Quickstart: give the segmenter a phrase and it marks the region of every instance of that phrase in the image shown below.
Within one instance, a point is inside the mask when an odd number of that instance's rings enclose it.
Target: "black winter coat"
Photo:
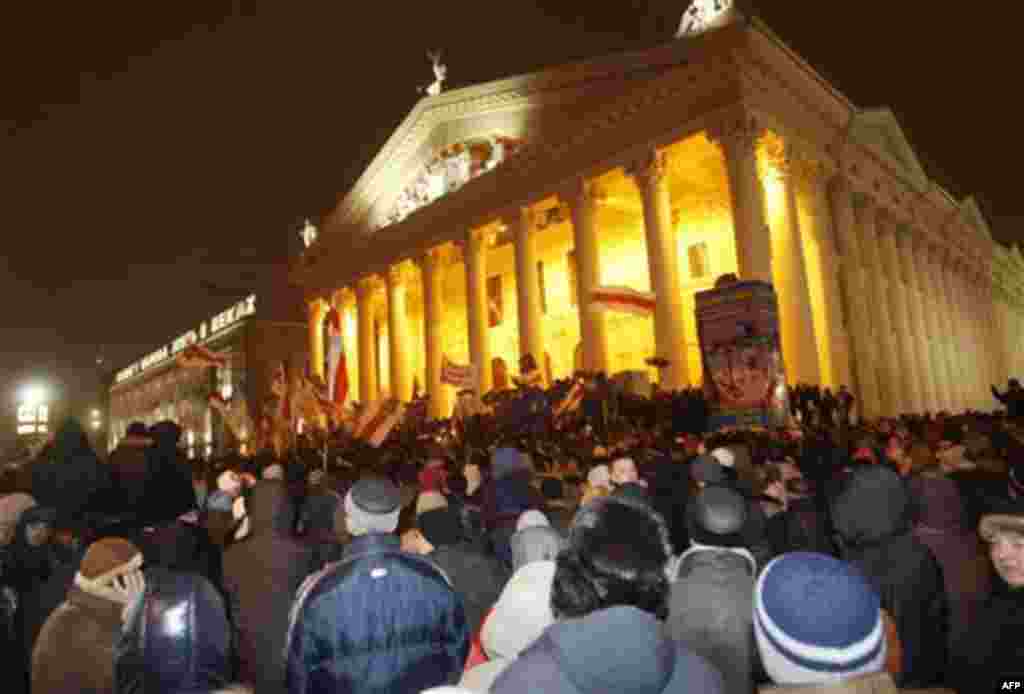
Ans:
[[[477,634],[485,616],[497,601],[509,575],[503,564],[468,543],[459,544],[437,547],[429,556],[450,580],[455,591],[462,599],[467,623],[471,634]]]
[[[255,685],[256,692],[284,692],[284,652],[289,612],[295,594],[302,582],[315,569],[313,548],[292,536],[296,511],[284,482],[260,481],[254,488],[246,504],[250,527],[249,537],[228,547],[223,559],[224,580],[232,618],[238,631],[241,680]]]
[[[841,557],[859,568],[879,593],[882,606],[894,620],[903,648],[902,672],[897,685],[903,688],[925,688],[942,683],[947,656],[947,638],[949,627],[949,610],[942,569],[929,549],[910,533],[911,518],[909,498],[904,483],[892,470],[878,465],[857,468],[832,504],[833,520],[839,539]]]
[[[982,606],[963,640],[954,648],[948,682],[959,694],[970,694],[981,691],[998,691],[993,680],[998,676],[1019,675],[1024,671],[1024,589],[1011,590],[1000,581],[1001,585],[992,593]]]

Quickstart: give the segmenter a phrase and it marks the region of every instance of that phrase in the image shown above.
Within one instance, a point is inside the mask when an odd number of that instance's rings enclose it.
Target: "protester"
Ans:
[[[232,618],[238,634],[238,652],[241,678],[262,693],[284,692],[284,641],[293,597],[303,581],[316,568],[313,548],[294,537],[295,509],[286,487],[282,481],[269,480],[256,483],[247,504],[250,531],[245,539],[231,545],[223,555],[224,582]]]
[[[856,469],[832,505],[832,514],[839,539],[841,557],[861,570],[881,597],[883,607],[895,620],[904,655],[902,673],[896,684],[902,687],[929,687],[941,683],[947,658],[947,642],[949,630],[949,610],[942,569],[929,549],[911,534],[911,510],[905,484],[895,472],[883,466],[875,465]]]
[[[233,649],[231,628],[222,598],[211,584],[202,577],[157,569],[147,572],[144,593],[131,607],[115,654],[115,673],[118,693],[139,692],[158,694],[213,694],[219,691],[245,691],[231,686],[234,681]]]
[[[401,551],[399,540],[395,535],[400,507],[400,495],[396,485],[382,478],[363,478],[352,487],[345,499],[348,526],[353,538],[340,562],[309,578],[298,593],[292,612],[286,647],[288,692],[299,694],[327,691],[417,693],[430,687],[457,682],[468,652],[470,636],[462,603],[443,574],[428,559]]]
[[[32,691],[36,694],[99,692],[115,692],[114,655],[126,611],[141,595],[146,585],[141,569],[144,560],[139,549],[126,540],[118,538],[108,538],[93,543],[87,550],[64,603],[49,616],[35,644],[32,662]]]
[[[969,694],[990,685],[994,691],[1000,676],[1009,676],[1020,673],[1024,658],[1024,502],[1008,503],[996,513],[983,516],[979,532],[989,546],[989,554],[996,573],[992,589],[960,641],[953,649],[950,681],[960,694]]]

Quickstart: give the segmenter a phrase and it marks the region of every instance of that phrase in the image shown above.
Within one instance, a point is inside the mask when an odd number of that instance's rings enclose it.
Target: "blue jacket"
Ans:
[[[468,653],[470,636],[462,602],[442,572],[428,559],[402,552],[397,536],[372,534],[358,537],[349,544],[341,561],[310,577],[299,590],[291,617],[286,650],[288,690],[293,694],[343,693],[360,694],[418,694],[422,690],[459,681]]]

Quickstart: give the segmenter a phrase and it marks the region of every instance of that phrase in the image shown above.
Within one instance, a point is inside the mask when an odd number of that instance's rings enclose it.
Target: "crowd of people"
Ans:
[[[375,448],[338,431],[327,443],[300,436],[283,456],[267,450],[208,461],[188,461],[176,423],[134,424],[109,457],[96,455],[78,422],[67,420],[35,460],[0,477],[0,646],[5,654],[4,693],[105,692],[473,693],[749,694],[758,692],[996,691],[997,681],[1024,674],[1024,423],[1013,393],[1009,413],[946,413],[851,423],[849,393],[795,388],[796,415],[787,428],[704,432],[707,410],[696,393],[661,394],[650,400],[616,397],[598,382],[569,416],[524,428],[482,408],[457,421],[412,423]]]

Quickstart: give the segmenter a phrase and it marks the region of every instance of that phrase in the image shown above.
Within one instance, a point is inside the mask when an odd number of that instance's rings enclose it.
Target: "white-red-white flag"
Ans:
[[[614,287],[596,287],[591,293],[590,307],[594,310],[631,313],[642,316],[648,316],[653,314],[656,306],[656,294],[649,292],[643,292],[627,287],[613,286]]]

